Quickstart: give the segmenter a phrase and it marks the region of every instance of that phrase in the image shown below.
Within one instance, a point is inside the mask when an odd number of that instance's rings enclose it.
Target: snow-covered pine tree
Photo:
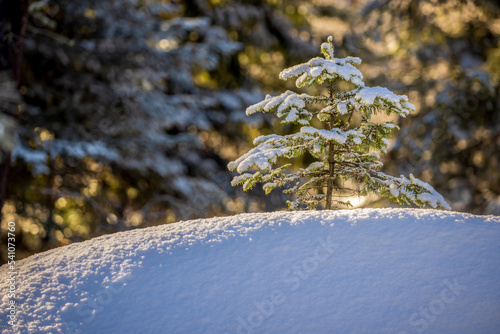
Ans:
[[[415,108],[404,95],[397,95],[385,88],[379,87],[365,87],[362,74],[355,66],[361,64],[361,59],[355,57],[335,58],[331,35],[327,42],[321,45],[321,52],[325,58],[318,57],[284,70],[280,74],[281,80],[296,79],[296,86],[300,88],[314,84],[326,85],[327,95],[314,96],[287,91],[279,96],[272,97],[268,95],[264,100],[247,108],[246,113],[250,115],[257,112],[271,112],[281,119],[282,123],[301,124],[300,132],[283,136],[275,134],[260,136],[253,141],[256,147],[228,165],[229,170],[236,170],[240,175],[233,178],[232,185],[243,184],[244,191],[250,189],[257,183],[264,183],[263,188],[266,194],[278,187],[284,187],[284,193],[295,194],[296,198],[288,203],[290,209],[300,209],[303,205],[312,210],[324,202],[326,210],[336,206],[351,206],[350,202],[334,198],[334,192],[341,196],[366,195],[370,193],[388,197],[395,202],[408,205],[414,203],[421,207],[428,205],[434,208],[451,209],[442,196],[435,191],[433,187],[410,174],[410,178],[386,175],[380,171],[382,164],[378,152],[386,153],[392,131],[398,128],[393,122],[375,123],[371,121],[372,115],[378,112],[384,112],[404,117]],[[291,173],[286,170],[292,164],[286,164],[273,168],[280,158],[298,158],[307,152],[318,160],[303,169]],[[343,92],[337,90],[337,83],[342,80],[350,83],[355,86],[351,91]],[[325,126],[320,129],[310,126],[314,116]],[[355,113],[362,119],[357,126],[352,120]],[[323,108],[313,109],[312,104],[320,104]],[[256,172],[248,173],[253,168],[257,168]],[[358,184],[356,188],[349,186]]]

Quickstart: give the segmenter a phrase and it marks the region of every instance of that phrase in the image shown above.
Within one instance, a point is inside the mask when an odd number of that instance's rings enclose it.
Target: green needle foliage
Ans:
[[[274,134],[259,137],[254,140],[256,147],[228,165],[229,170],[236,170],[240,175],[233,179],[232,186],[242,184],[244,190],[248,190],[258,183],[263,183],[263,189],[267,193],[280,186],[285,193],[295,195],[295,199],[287,202],[290,209],[308,208],[314,209],[324,202],[325,208],[351,206],[351,202],[336,199],[334,193],[341,196],[366,195],[370,193],[388,197],[397,203],[409,205],[414,203],[421,207],[428,205],[434,208],[451,209],[442,196],[435,191],[433,187],[410,174],[409,178],[386,175],[380,171],[382,164],[378,152],[387,153],[388,139],[398,127],[393,122],[375,123],[371,121],[372,115],[379,112],[405,117],[415,108],[404,95],[397,95],[383,87],[365,87],[362,74],[356,67],[362,60],[356,57],[335,58],[331,37],[321,45],[322,58],[318,57],[284,70],[279,74],[282,80],[295,79],[297,88],[308,87],[314,84],[326,85],[327,94],[315,96],[288,91],[276,97],[268,96],[262,101],[247,108],[246,113],[267,112],[275,114],[282,122],[301,125],[300,131],[289,135],[282,136]],[[306,168],[290,173],[287,168],[290,164],[273,167],[280,158],[297,158],[307,153],[317,159]],[[347,81],[355,88],[347,92],[341,92],[336,89],[338,81]],[[311,126],[314,116],[323,124],[322,129]],[[353,114],[358,114],[361,120],[357,126],[353,120]],[[322,108],[311,108],[319,104]],[[258,169],[251,174],[250,169]]]

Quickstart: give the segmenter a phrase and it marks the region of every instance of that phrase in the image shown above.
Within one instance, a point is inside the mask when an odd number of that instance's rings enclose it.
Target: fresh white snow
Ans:
[[[385,101],[393,106],[397,109],[401,116],[406,117],[409,112],[415,110],[415,106],[408,102],[408,97],[405,95],[397,95],[390,91],[386,87],[364,87],[359,89],[355,94],[355,98],[361,102],[367,105],[374,105],[377,101],[382,102],[379,100]]]
[[[318,136],[328,141],[333,141],[340,144],[344,144],[350,137],[355,144],[360,144],[362,140],[366,137],[355,130],[350,130],[344,131],[339,128],[332,128],[331,130],[319,129],[313,127],[305,126],[300,129],[301,133],[312,136]]]
[[[283,70],[279,75],[280,79],[285,80],[299,77],[296,81],[296,86],[300,88],[306,85],[310,85],[312,81],[319,79],[322,83],[327,79],[333,79],[340,78],[346,81],[351,82],[357,86],[364,86],[362,73],[354,66],[352,64],[358,64],[362,61],[357,57],[335,58],[331,60],[318,57],[310,60],[306,63],[300,64]]]
[[[236,169],[240,174],[250,169],[254,166],[256,166],[261,170],[269,170],[272,168],[271,163],[276,163],[279,157],[288,156],[293,154],[294,149],[293,145],[288,147],[284,145],[286,138],[275,134],[267,135],[260,136],[254,139],[254,144],[259,146],[254,148],[236,160],[228,164],[228,169]],[[238,176],[232,182],[233,185],[240,181],[242,178]],[[289,138],[301,136],[301,134],[299,133],[288,137],[291,137]]]
[[[7,324],[7,266],[0,267],[0,288],[2,292],[0,329],[2,333],[259,333],[397,333],[459,334],[464,333],[497,334],[500,328],[500,217],[472,215],[445,211],[414,209],[360,209],[356,210],[283,212],[238,215],[224,218],[202,219],[113,234],[55,249],[17,262],[16,292],[17,316],[15,328]]]
[[[249,106],[246,110],[246,114],[250,115],[260,111],[263,112],[273,112],[276,108],[276,115],[281,118],[285,118],[281,121],[284,123],[290,123],[297,122],[301,124],[309,124],[309,120],[312,118],[312,114],[307,111],[305,102],[304,101],[313,98],[306,94],[300,94],[300,95],[288,90],[280,95],[273,97],[269,95],[262,101],[256,104]]]

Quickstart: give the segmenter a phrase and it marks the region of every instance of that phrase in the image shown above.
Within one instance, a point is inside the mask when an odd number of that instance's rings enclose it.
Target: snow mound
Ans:
[[[2,292],[0,329],[2,333],[278,333],[437,333],[441,334],[478,333],[498,333],[500,326],[500,217],[471,215],[445,211],[402,209],[363,209],[355,210],[244,214],[230,217],[196,220],[114,234],[48,251],[16,263],[16,291],[17,317],[14,328],[7,324],[8,295]],[[0,267],[0,291],[7,291],[8,268]]]

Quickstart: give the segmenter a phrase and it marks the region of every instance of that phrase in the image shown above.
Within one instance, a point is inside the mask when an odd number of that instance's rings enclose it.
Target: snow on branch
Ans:
[[[356,91],[354,98],[358,102],[368,106],[373,106],[387,110],[387,114],[395,113],[403,117],[407,117],[408,113],[415,110],[415,106],[408,102],[408,97],[405,95],[397,95],[386,88],[382,87],[363,87]]]
[[[361,59],[356,57],[336,58],[335,59],[331,35],[327,43],[323,43],[321,47],[321,52],[325,58],[316,57],[304,63],[285,69],[279,74],[279,78],[283,80],[293,79],[297,78],[296,85],[299,88],[309,86],[315,82],[321,84],[327,80],[332,80],[341,79],[352,83],[359,88],[364,86],[362,73],[355,67],[361,63]]]
[[[297,94],[291,91],[287,91],[279,96],[272,97],[269,95],[262,101],[247,108],[246,114],[249,115],[259,112],[274,112],[276,116],[282,119],[282,123],[297,123],[305,125],[308,125],[312,115],[306,108],[306,103],[315,100],[315,98],[306,94]]]
[[[399,178],[388,175],[381,172],[376,172],[374,176],[369,179],[368,184],[368,188],[375,187],[371,190],[382,195],[390,198],[399,203],[408,205],[414,203],[421,207],[428,205],[433,208],[440,208],[448,210],[451,210],[451,208],[441,195],[429,184],[418,179],[412,174],[409,175],[410,179],[408,179],[402,175]]]
[[[338,128],[334,128],[330,130],[321,129],[317,129],[313,127],[302,127],[300,131],[305,134],[315,137],[319,136],[326,141],[331,141],[335,142],[339,144],[344,144],[350,139],[353,143],[357,144],[361,144],[362,140],[365,136],[362,134],[354,130],[343,131]]]
[[[255,166],[261,171],[270,171],[272,168],[272,164],[276,163],[278,158],[283,157],[291,158],[300,154],[299,142],[304,139],[301,133],[297,133],[297,134],[286,136],[273,135],[261,136],[255,139],[254,142],[257,146],[236,160],[228,164],[228,168],[231,170],[235,170],[240,174],[250,169]]]
[[[306,63],[300,64],[284,70],[279,75],[280,79],[285,80],[297,78],[296,85],[299,88],[306,86],[309,86],[315,82],[321,84],[327,80],[334,80],[338,78],[352,83],[357,86],[363,87],[364,86],[362,73],[355,67],[351,64],[356,64],[361,62],[360,58],[349,57],[342,59],[334,58],[333,60],[329,60],[317,57],[312,59]]]

